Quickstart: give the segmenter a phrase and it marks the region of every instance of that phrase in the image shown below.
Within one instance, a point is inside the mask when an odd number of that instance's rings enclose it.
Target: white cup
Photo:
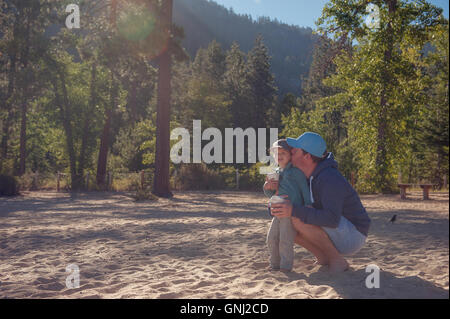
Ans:
[[[273,173],[271,173],[267,174],[267,176],[269,180],[273,180],[278,181],[279,179],[279,174],[275,172]]]
[[[282,197],[277,195],[275,195],[271,197],[269,201],[270,203],[270,205],[276,204],[280,204],[285,202],[285,198]]]

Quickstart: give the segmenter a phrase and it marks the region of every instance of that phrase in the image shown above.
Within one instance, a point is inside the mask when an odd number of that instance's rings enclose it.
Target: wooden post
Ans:
[[[401,197],[401,199],[406,199],[406,187],[401,187],[400,193]]]
[[[61,173],[57,172],[57,192],[61,191],[60,190],[60,174]]]
[[[424,187],[423,190],[423,200],[429,200],[429,187]]]
[[[141,170],[140,175],[141,190],[142,189],[144,189],[145,175],[144,170]]]
[[[431,199],[429,197],[429,193],[430,189],[434,186],[430,184],[421,184],[420,187],[422,188],[423,192],[423,200],[427,200]]]
[[[444,175],[444,181],[443,185],[444,189],[447,189],[448,185],[448,180],[447,175]]]
[[[407,198],[406,195],[406,189],[411,186],[413,185],[409,184],[398,184],[398,186],[400,189],[400,191],[401,199],[405,199]]]

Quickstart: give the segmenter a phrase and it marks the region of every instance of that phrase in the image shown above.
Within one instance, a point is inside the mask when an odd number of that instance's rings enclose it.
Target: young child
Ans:
[[[278,186],[278,191],[271,186],[271,181],[267,178],[264,187],[264,192],[266,196],[271,197],[276,194],[280,196],[287,195],[292,204],[300,206],[311,204],[309,194],[309,190],[306,178],[302,171],[295,167],[290,163],[291,157],[291,148],[284,138],[275,142],[270,149],[278,166],[277,171],[279,173]],[[296,234],[290,218],[281,218],[273,217],[272,222],[267,237],[267,243],[270,255],[270,265],[271,269],[288,272],[292,270],[294,257],[294,241]]]

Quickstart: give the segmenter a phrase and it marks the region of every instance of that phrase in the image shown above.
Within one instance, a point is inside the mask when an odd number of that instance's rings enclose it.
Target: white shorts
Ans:
[[[356,228],[349,220],[342,216],[341,216],[339,224],[337,228],[321,227],[326,232],[336,248],[340,254],[345,255],[352,255],[358,252],[364,245],[366,241],[367,237],[360,233]]]

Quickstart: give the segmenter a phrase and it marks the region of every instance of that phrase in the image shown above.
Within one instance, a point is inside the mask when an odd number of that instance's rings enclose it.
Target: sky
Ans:
[[[322,9],[329,0],[212,0],[228,8],[232,7],[235,12],[241,14],[249,14],[255,19],[260,16],[268,16],[273,19],[276,18],[282,22],[289,24],[297,25],[303,27],[309,27],[315,29],[315,22],[321,15]],[[448,19],[449,8],[449,4],[448,0],[428,0],[433,4],[444,9],[444,16]]]

